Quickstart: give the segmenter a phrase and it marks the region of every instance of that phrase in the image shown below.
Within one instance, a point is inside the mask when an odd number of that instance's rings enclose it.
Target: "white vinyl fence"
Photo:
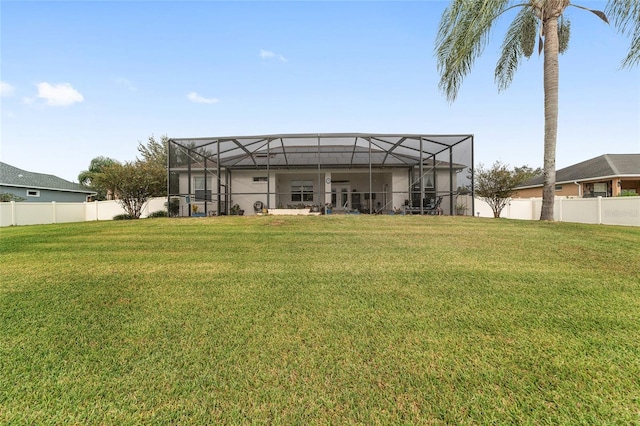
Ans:
[[[90,203],[56,202],[45,203],[29,202],[8,202],[0,203],[0,227],[11,226],[75,222],[102,220],[112,220],[114,216],[126,213],[118,201],[99,201]],[[141,217],[146,217],[151,213],[161,210],[165,210],[166,197],[149,199],[143,210]]]
[[[102,201],[87,203],[64,203],[54,202],[50,203],[16,202],[0,203],[0,227],[10,226],[105,220],[110,220],[115,216],[125,212],[117,201]],[[632,226],[640,226],[640,196],[636,197],[590,198],[556,198],[554,208],[555,221]],[[539,197],[529,199],[512,199],[502,212],[501,217],[505,218],[527,220],[539,220],[542,202]],[[146,217],[151,213],[165,209],[166,198],[154,198],[149,201],[143,210],[142,217]],[[485,217],[493,217],[493,213],[489,205],[476,198],[474,216]],[[469,196],[465,203],[468,207],[464,214],[471,215],[471,200]],[[464,201],[464,197],[458,197],[457,202]]]
[[[634,226],[640,226],[640,196],[633,197],[585,198],[575,198],[557,197],[554,204],[554,219],[558,221],[595,224]],[[542,198],[530,198],[528,199],[512,199],[500,214],[502,218],[530,220],[539,220],[542,204]],[[475,199],[475,215],[482,217],[493,217],[493,212],[488,204],[481,200]]]

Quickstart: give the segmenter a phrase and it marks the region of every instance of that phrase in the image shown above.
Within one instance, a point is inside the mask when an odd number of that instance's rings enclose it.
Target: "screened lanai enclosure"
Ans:
[[[369,134],[280,134],[257,136],[188,138],[173,138],[169,140],[168,173],[168,199],[170,213],[177,216],[205,216],[237,214],[241,211],[246,215],[289,209],[299,209],[336,214],[371,213],[434,214],[460,215],[460,202],[464,198],[467,212],[473,212],[473,197],[463,196],[473,193],[473,135]]]

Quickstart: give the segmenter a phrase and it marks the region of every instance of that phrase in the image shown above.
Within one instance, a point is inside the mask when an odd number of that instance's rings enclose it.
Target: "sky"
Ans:
[[[371,133],[474,134],[475,164],[492,165],[496,160],[514,166],[542,167],[544,133],[542,55],[523,61],[510,88],[499,93],[493,75],[506,27],[514,15],[506,14],[493,30],[490,43],[465,80],[455,102],[450,103],[438,89],[439,77],[434,51],[436,32],[447,1],[231,1],[1,1],[0,6],[0,160],[28,171],[51,174],[74,182],[95,156],[106,156],[122,162],[136,160],[138,144],[165,135],[172,137],[244,136],[283,133]],[[560,92],[557,169],[607,153],[640,153],[640,68],[620,69],[631,41],[587,11],[569,8],[572,35],[568,51],[560,57]],[[586,0],[580,4],[602,10],[606,3]]]

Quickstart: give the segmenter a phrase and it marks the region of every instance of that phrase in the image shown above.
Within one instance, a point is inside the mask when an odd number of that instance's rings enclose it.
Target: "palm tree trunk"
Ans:
[[[554,221],[554,205],[556,174],[556,149],[558,117],[559,60],[558,23],[557,16],[552,16],[545,20],[543,25],[544,39],[544,99],[545,122],[544,145],[544,162],[543,167],[544,181],[542,206],[540,220]]]

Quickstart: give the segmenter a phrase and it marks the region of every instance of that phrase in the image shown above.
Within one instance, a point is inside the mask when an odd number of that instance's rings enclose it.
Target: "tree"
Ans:
[[[553,220],[554,191],[556,176],[555,166],[558,117],[559,55],[568,49],[571,22],[564,16],[565,9],[570,6],[590,11],[608,23],[605,13],[574,4],[569,0],[523,0],[519,2],[511,0],[453,0],[444,12],[440,22],[436,43],[436,53],[441,80],[439,86],[449,101],[454,102],[463,79],[470,71],[474,61],[481,55],[488,42],[492,26],[504,13],[512,9],[520,8],[508,29],[502,45],[502,51],[495,70],[495,80],[500,91],[506,89],[510,84],[523,57],[530,58],[534,50],[537,36],[539,44],[538,53],[543,52],[544,59],[543,72],[545,129],[544,134],[544,160],[543,169],[544,181],[541,220]],[[636,65],[640,60],[640,2],[636,0],[609,0],[606,10],[619,32],[632,37],[628,56],[622,62],[623,67]]]
[[[107,187],[102,187],[95,182],[95,177],[105,169],[105,167],[118,163],[118,161],[104,156],[98,156],[91,160],[88,170],[82,171],[78,176],[79,183],[93,190],[97,193],[94,197],[95,200],[106,200],[109,194],[113,194],[113,188]]]
[[[142,159],[137,159],[140,161],[153,162],[161,166],[166,167],[167,165],[169,138],[165,135],[162,136],[160,141],[156,141],[153,135],[149,137],[146,146],[140,141],[138,145],[138,152],[142,155]]]
[[[142,159],[137,159],[138,162],[144,162],[152,164],[156,167],[160,167],[165,170],[164,183],[164,190],[158,196],[167,196],[167,168],[168,160],[169,138],[164,134],[158,142],[153,135],[149,137],[146,145],[139,141],[138,150],[142,157]]]
[[[489,204],[493,211],[494,218],[499,218],[502,211],[507,204],[509,200],[517,191],[515,188],[524,181],[531,177],[532,168],[525,166],[521,168],[516,167],[512,170],[506,165],[498,161],[496,161],[491,168],[487,169],[481,164],[474,171],[475,177],[474,181],[475,189],[475,195]]]
[[[543,169],[539,167],[535,169],[527,165],[518,167],[514,167],[514,173],[519,174],[522,179],[522,183],[532,178],[543,175]]]
[[[128,162],[123,164],[115,163],[104,168],[101,173],[95,175],[94,179],[97,184],[106,187],[113,188],[117,200],[123,207],[128,215],[136,219],[140,217],[143,208],[149,198],[166,194],[166,167],[161,167],[153,162],[138,161],[134,162]]]

